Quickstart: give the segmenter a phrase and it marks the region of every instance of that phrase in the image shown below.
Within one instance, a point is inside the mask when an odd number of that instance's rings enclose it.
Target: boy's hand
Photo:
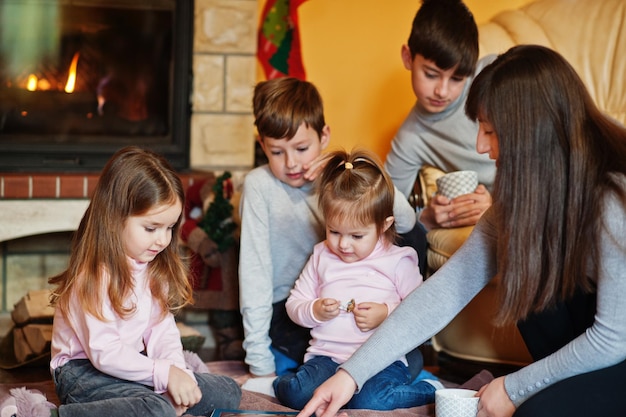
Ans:
[[[181,410],[186,411],[186,409],[195,405],[201,400],[202,396],[201,392],[196,382],[184,371],[173,365],[170,366],[167,389],[170,397],[177,411]]]
[[[384,321],[388,314],[388,308],[386,304],[370,302],[364,302],[356,305],[356,306],[352,313],[354,314],[355,322],[357,326],[363,333],[376,328]]]
[[[329,154],[321,154],[308,164],[303,165],[304,170],[305,168],[304,179],[308,181],[314,181],[321,172],[322,172],[330,158]]]
[[[332,319],[338,316],[340,312],[340,303],[338,300],[330,298],[322,298],[316,300],[313,305],[313,311],[315,318],[321,321],[327,321]]]
[[[490,194],[484,185],[480,184],[473,193],[460,196],[452,200],[440,195],[434,196],[429,202],[429,206],[424,209],[420,217],[420,221],[425,225],[428,230],[436,228],[449,228],[475,225],[483,214],[492,205],[492,199]]]

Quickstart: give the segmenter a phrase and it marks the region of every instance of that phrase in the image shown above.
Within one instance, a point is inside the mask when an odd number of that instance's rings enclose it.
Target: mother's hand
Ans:
[[[311,399],[300,412],[296,417],[308,417],[314,414],[318,417],[335,417],[340,408],[350,400],[356,391],[357,385],[350,375],[345,371],[341,369],[316,389]]]
[[[504,377],[500,377],[495,379],[488,384],[482,387],[477,394],[480,398],[478,406],[478,410],[477,417],[511,417],[515,411],[515,407],[505,390],[504,381]]]

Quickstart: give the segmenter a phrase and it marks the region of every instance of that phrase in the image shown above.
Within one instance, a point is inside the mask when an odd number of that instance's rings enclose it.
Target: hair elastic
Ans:
[[[349,162],[345,162],[345,169],[348,170],[353,168],[353,164]]]

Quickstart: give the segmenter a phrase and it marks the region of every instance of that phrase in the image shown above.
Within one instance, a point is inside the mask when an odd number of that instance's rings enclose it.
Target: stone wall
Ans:
[[[257,0],[196,0],[195,11],[193,57],[193,80],[190,160],[192,169],[247,168],[252,167],[254,156],[254,133],[251,106],[253,88],[256,81],[256,49],[258,14]]]

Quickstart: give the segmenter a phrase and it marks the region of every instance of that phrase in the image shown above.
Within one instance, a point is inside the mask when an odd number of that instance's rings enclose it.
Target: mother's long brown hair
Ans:
[[[51,300],[63,313],[67,313],[70,297],[77,297],[84,311],[102,320],[103,291],[107,293],[112,307],[118,316],[123,318],[134,312],[134,306],[128,306],[125,302],[133,291],[133,282],[121,235],[126,221],[131,216],[139,216],[160,205],[180,202],[184,206],[184,191],[180,179],[165,159],[150,151],[131,146],[119,150],[104,167],[88,207],[73,238],[71,254],[67,271],[49,279],[49,283],[57,285]],[[181,215],[173,228],[171,243],[149,265],[150,288],[153,296],[161,306],[164,315],[167,311],[176,310],[191,302],[192,295],[187,266],[179,254],[179,230],[182,219]]]
[[[548,48],[532,45],[513,47],[483,70],[471,85],[465,111],[471,119],[489,122],[498,138],[499,151],[498,166],[494,188],[494,205],[498,218],[498,272],[501,277],[499,323],[514,322],[570,296],[578,288],[591,292],[598,272],[599,248],[603,195],[610,190],[617,191],[626,204],[626,198],[608,174],[612,172],[626,173],[626,129],[600,112],[576,72],[563,57]]]

